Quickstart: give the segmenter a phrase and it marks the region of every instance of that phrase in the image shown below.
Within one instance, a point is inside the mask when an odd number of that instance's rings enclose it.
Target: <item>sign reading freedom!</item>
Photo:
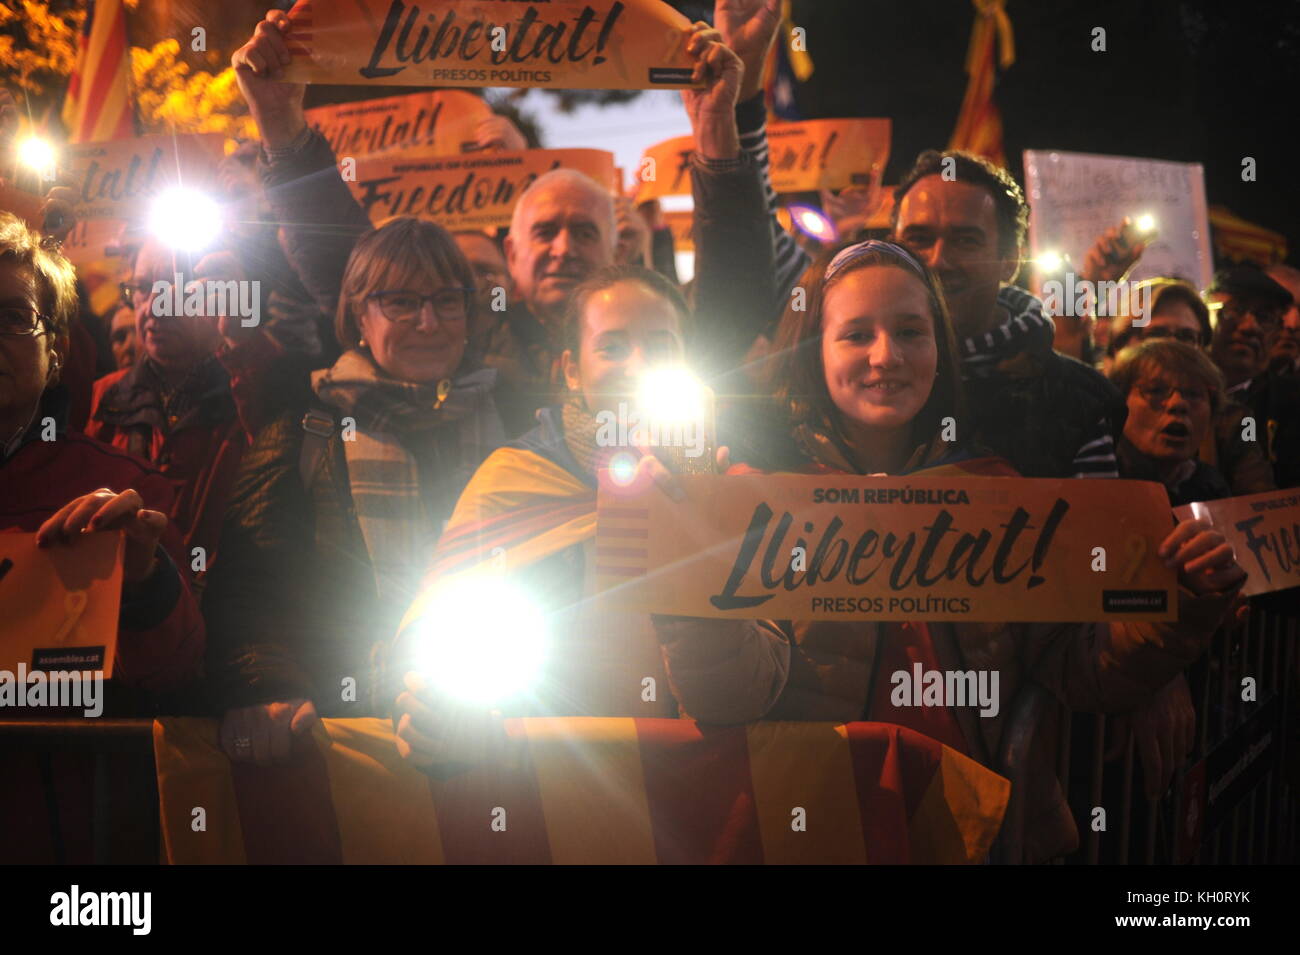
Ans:
[[[604,481],[599,494],[596,551],[598,586],[619,609],[689,616],[792,620],[835,619],[1025,622],[1177,619],[1176,574],[1157,557],[1158,546],[1173,528],[1164,488],[1151,482],[1054,480],[963,477],[866,478],[814,475],[679,475],[686,499],[675,503],[655,487],[620,491]]]
[[[289,14],[288,48],[295,58],[286,71],[287,81],[309,83],[462,86],[495,86],[606,89],[689,88],[694,64],[684,49],[691,23],[662,0],[298,0]]]
[[[509,225],[514,206],[520,194],[539,176],[554,169],[567,168],[583,172],[605,188],[614,183],[614,158],[611,152],[589,149],[562,149],[470,153],[458,156],[428,156],[418,150],[406,150],[358,161],[356,181],[347,183],[374,224],[393,216],[408,215],[435,221],[448,230],[496,228]]]
[[[1241,593],[1250,596],[1300,586],[1300,492],[1293,488],[1182,506],[1175,509],[1175,514],[1182,518],[1200,517],[1208,519],[1232,545],[1238,562],[1249,574]]]

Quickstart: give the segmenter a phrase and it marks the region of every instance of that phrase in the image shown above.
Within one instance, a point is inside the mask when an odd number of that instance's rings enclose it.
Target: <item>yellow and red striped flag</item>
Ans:
[[[649,864],[730,863],[965,863],[982,861],[1002,823],[1010,782],[928,736],[885,723],[761,723],[714,728],[674,719],[584,718],[506,720],[506,742],[491,760],[426,774],[405,763],[396,752],[390,720],[325,719],[296,743],[291,764],[264,768],[230,762],[218,746],[215,721],[168,717],[153,725],[165,862],[177,863]],[[206,830],[192,828],[195,806],[205,807]]]
[[[135,135],[133,108],[129,85],[130,67],[130,50],[127,38],[125,11],[122,0],[90,0],[78,44],[78,56],[64,102],[62,117],[71,143],[92,142],[126,138]]]
[[[1003,129],[1000,113],[993,96],[997,68],[1008,69],[1015,61],[1014,42],[1011,24],[1004,8],[1005,0],[973,0],[976,13],[966,64],[969,80],[959,116],[948,149],[974,153],[1002,166],[1006,165],[1003,143]]]

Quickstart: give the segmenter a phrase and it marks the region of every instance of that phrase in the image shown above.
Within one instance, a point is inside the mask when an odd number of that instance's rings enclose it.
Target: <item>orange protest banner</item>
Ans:
[[[166,188],[181,185],[201,188],[207,186],[223,153],[224,136],[217,134],[181,134],[152,136],[68,145],[65,149],[64,169],[79,189],[77,213],[79,219],[128,219],[144,213],[148,200]]]
[[[1176,508],[1175,513],[1180,519],[1195,518],[1208,519],[1232,545],[1238,562],[1249,574],[1241,592],[1247,596],[1283,590],[1300,585],[1300,492],[1293,488],[1258,494],[1190,504]]]
[[[823,119],[791,123],[773,123],[768,126],[772,186],[777,193],[786,193],[845,188],[851,185],[878,186],[890,153],[891,123],[889,119]],[[695,145],[691,136],[683,136],[664,141],[647,150],[636,173],[639,183],[637,201],[690,193],[689,159]]]
[[[660,0],[419,0],[298,0],[289,14],[292,26],[287,38],[294,60],[285,73],[289,81],[311,83],[482,87],[493,86],[606,89],[682,88],[690,86],[693,62],[684,50],[691,22]]]
[[[521,193],[540,175],[562,167],[584,172],[602,186],[609,187],[614,178],[614,154],[602,150],[566,149],[479,153],[450,157],[424,156],[418,151],[406,150],[361,161],[356,164],[356,180],[348,183],[358,201],[376,224],[392,216],[407,215],[430,219],[450,230],[495,228],[509,225],[514,205]]]
[[[37,548],[34,532],[4,531],[0,533],[0,670],[15,671],[21,663],[28,670],[102,670],[106,678],[112,675],[117,634],[122,572],[123,535],[119,533],[84,534],[71,545]]]
[[[412,147],[426,147],[431,155],[452,155],[473,150],[475,146],[475,131],[479,123],[493,115],[491,107],[481,98],[473,94],[455,90],[439,90],[318,107],[304,111],[307,121],[323,134],[337,157],[361,157]]]
[[[598,586],[618,609],[690,616],[784,619],[845,619],[1026,622],[1175,619],[1176,577],[1155,554],[1171,528],[1167,495],[1161,486],[1148,482],[949,477],[873,478],[793,475],[679,475],[686,499],[676,504],[654,486],[619,488],[605,480],[599,493],[596,553]]]

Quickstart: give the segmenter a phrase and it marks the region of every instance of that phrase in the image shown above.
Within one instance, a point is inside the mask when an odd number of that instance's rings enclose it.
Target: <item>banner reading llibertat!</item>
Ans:
[[[585,173],[604,188],[612,188],[614,181],[614,158],[611,152],[588,149],[567,149],[475,153],[458,156],[429,156],[410,149],[356,162],[356,179],[348,184],[372,222],[379,223],[393,216],[413,216],[432,220],[450,230],[495,228],[509,225],[514,205],[520,195],[536,178],[554,169],[565,168]]]
[[[604,480],[599,494],[595,560],[598,586],[619,610],[691,616],[792,620],[843,619],[1030,622],[1176,619],[1176,575],[1157,557],[1158,546],[1174,527],[1165,490],[1153,482],[1053,480],[965,477],[866,478],[793,475],[679,475],[686,499],[675,503],[654,486],[622,489]]]
[[[117,636],[122,573],[123,536],[120,532],[83,534],[70,544],[40,548],[33,533],[0,531],[0,671],[32,670],[103,671],[105,678],[112,675]]]
[[[224,136],[213,133],[146,136],[99,142],[71,144],[65,147],[63,169],[78,188],[77,215],[79,219],[129,219],[145,213],[149,200],[170,186],[204,188],[210,185],[216,166],[223,154]]]
[[[428,148],[430,155],[452,155],[474,150],[475,132],[480,122],[494,115],[491,107],[480,96],[457,90],[431,90],[417,93],[318,107],[304,111],[307,121],[323,134],[337,157],[360,157],[414,147]]]
[[[1196,517],[1209,520],[1232,545],[1238,562],[1249,574],[1241,592],[1248,596],[1288,589],[1300,585],[1300,490],[1292,488],[1264,493],[1185,505],[1174,510],[1181,519]]]
[[[892,121],[888,119],[821,119],[789,123],[771,123],[768,128],[771,185],[778,194],[844,188],[850,186],[878,186],[889,158]],[[636,173],[639,184],[636,198],[638,202],[665,196],[690,194],[689,159],[694,147],[693,137],[685,136],[662,141],[647,150]]]
[[[285,75],[292,82],[362,85],[499,86],[602,89],[688,88],[694,64],[685,51],[691,21],[660,0],[299,0],[290,12],[289,49],[294,58]]]

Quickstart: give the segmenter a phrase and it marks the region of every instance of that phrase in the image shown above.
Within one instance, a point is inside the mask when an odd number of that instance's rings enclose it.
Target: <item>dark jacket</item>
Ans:
[[[1277,488],[1300,487],[1300,375],[1274,373],[1261,374],[1251,381],[1247,387],[1232,393],[1232,397],[1244,404],[1254,416],[1256,425],[1256,438],[1273,470],[1273,474]]]
[[[695,321],[688,331],[690,359],[709,378],[738,366],[765,322],[773,294],[772,249],[756,165],[748,160],[710,164],[690,162],[695,205],[696,282],[693,287]],[[334,154],[321,133],[311,129],[293,149],[261,156],[262,176],[268,202],[284,229],[288,257],[304,286],[326,314],[334,314],[347,260],[357,239],[371,227],[365,213],[339,175]],[[536,411],[552,403],[560,386],[557,367],[561,349],[556,330],[547,330],[521,301],[502,314],[488,331],[481,355],[484,365],[498,369],[501,392],[498,405],[509,436],[517,436],[534,427]]]
[[[187,556],[196,546],[204,549],[204,563],[210,569],[216,562],[225,505],[244,453],[266,416],[292,397],[291,373],[277,376],[276,368],[289,373],[293,367],[274,338],[264,332],[235,349],[225,348],[201,365],[184,387],[184,407],[169,415],[147,360],[96,381],[88,435],[150,461],[172,482],[175,498],[168,515],[180,533]]]
[[[409,601],[389,606],[380,601],[369,556],[353,504],[341,428],[336,420],[325,437],[306,437],[303,405],[268,422],[247,454],[231,494],[223,532],[223,558],[211,576],[202,602],[209,633],[208,667],[212,705],[218,710],[293,698],[310,698],[323,716],[368,716],[385,714],[391,705],[382,649],[392,639]],[[466,481],[491,447],[469,452],[460,432],[462,421],[437,429],[428,445],[413,451],[431,525],[441,529]],[[317,403],[310,410],[328,420],[332,412]],[[355,681],[355,694],[345,695],[347,677]]]
[[[1198,459],[1190,459],[1172,482],[1165,484],[1172,508],[1195,502],[1216,500],[1233,496],[1234,492],[1222,474],[1215,468]],[[1122,437],[1118,447],[1121,478],[1163,483],[1152,461],[1136,449],[1128,439]]]

